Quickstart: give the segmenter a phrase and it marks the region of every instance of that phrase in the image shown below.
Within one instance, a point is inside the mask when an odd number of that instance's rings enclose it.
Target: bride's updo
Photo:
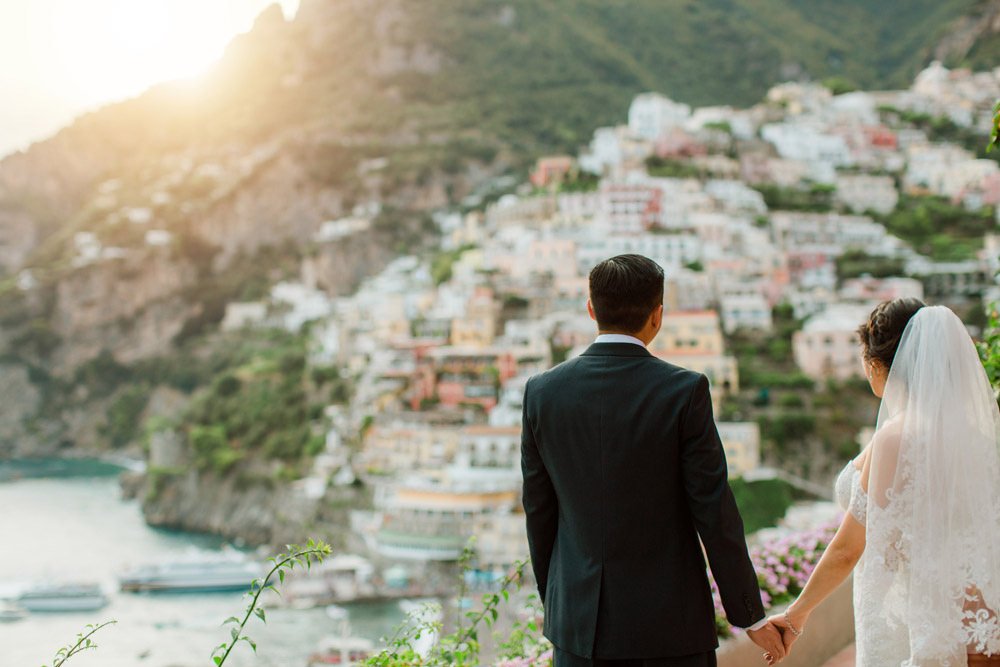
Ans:
[[[891,368],[899,343],[907,324],[916,312],[926,305],[921,300],[914,298],[897,298],[880,304],[873,310],[867,322],[861,325],[857,331],[862,347],[862,352],[866,361],[879,361],[887,369]]]

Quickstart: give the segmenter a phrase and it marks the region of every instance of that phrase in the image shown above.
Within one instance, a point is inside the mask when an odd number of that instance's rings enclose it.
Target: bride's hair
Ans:
[[[879,304],[871,313],[868,320],[858,328],[857,332],[861,342],[863,355],[866,360],[877,360],[890,369],[897,349],[906,326],[915,313],[926,305],[921,300],[914,298],[898,298]]]

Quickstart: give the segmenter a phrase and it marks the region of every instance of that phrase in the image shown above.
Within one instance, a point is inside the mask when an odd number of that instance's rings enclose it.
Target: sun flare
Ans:
[[[34,23],[45,27],[50,69],[59,73],[68,96],[97,104],[134,95],[158,82],[195,76],[203,72],[221,57],[227,44],[236,34],[249,28],[254,15],[269,3],[265,0],[68,0],[55,3],[50,1],[36,6],[46,15],[36,17]]]

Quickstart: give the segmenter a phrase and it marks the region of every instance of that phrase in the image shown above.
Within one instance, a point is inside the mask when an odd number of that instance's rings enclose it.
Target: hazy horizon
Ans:
[[[270,5],[279,4],[288,18],[296,13],[300,0],[0,0],[0,61],[13,64],[0,68],[0,98],[10,102],[0,106],[0,159],[50,137],[82,115],[110,104],[135,97],[158,83],[197,75],[217,60],[233,37],[250,29],[256,17]]]

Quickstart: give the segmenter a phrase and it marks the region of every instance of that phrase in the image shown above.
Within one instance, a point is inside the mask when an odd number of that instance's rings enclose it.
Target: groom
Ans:
[[[663,667],[706,667],[716,665],[715,612],[699,536],[716,580],[729,622],[749,630],[749,636],[777,661],[786,655],[778,629],[766,623],[756,575],[747,552],[742,521],[728,485],[724,451],[714,424],[707,377],[658,360],[646,350],[662,323],[664,275],[659,265],[640,255],[620,255],[599,263],[590,273],[588,312],[597,322],[600,336],[583,354],[529,380],[524,393],[522,442],[523,498],[532,563],[545,612],[544,635],[554,643],[554,666]]]

